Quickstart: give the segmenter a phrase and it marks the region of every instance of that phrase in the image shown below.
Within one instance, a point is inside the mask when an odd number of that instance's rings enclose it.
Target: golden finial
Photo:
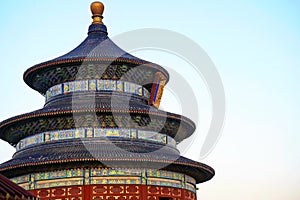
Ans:
[[[93,21],[93,23],[103,24],[102,20],[103,18],[104,5],[102,2],[96,1],[97,2],[93,2],[90,7],[91,7],[91,11],[93,15],[92,17]]]

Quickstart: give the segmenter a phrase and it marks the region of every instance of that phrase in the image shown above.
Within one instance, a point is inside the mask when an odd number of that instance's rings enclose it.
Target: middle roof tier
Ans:
[[[129,99],[125,100],[117,96],[115,98],[111,95],[101,95],[97,97],[97,95],[92,102],[90,96],[80,95],[76,98],[72,97],[69,99],[65,98],[63,102],[60,100],[58,104],[54,104],[32,112],[14,117],[1,122],[0,127],[1,130],[0,137],[14,146],[21,140],[32,135],[48,131],[90,127],[93,128],[133,128],[143,130],[153,131],[165,134],[173,138],[178,142],[179,142],[192,135],[195,129],[195,125],[193,121],[183,116],[163,111],[151,106]]]

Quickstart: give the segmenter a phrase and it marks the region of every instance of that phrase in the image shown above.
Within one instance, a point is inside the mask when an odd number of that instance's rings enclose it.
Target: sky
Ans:
[[[298,103],[300,99],[299,90],[300,64],[300,2],[295,0],[275,1],[244,0],[240,1],[194,1],[190,0],[184,1],[127,1],[105,0],[104,22],[111,37],[133,30],[147,28],[157,28],[170,30],[184,35],[202,47],[214,63],[222,80],[226,97],[226,117],[220,139],[210,155],[203,159],[199,160],[199,148],[208,129],[212,114],[210,95],[203,80],[197,78],[188,70],[189,64],[173,54],[157,50],[143,50],[132,53],[142,58],[165,66],[178,72],[187,79],[192,87],[198,88],[195,93],[200,112],[193,143],[183,149],[182,154],[190,158],[206,163],[215,169],[217,175],[211,180],[198,186],[198,199],[247,200],[300,200],[300,147],[299,120],[300,108]],[[43,107],[44,97],[27,86],[22,80],[23,72],[30,67],[38,63],[52,59],[66,53],[76,47],[86,37],[87,29],[91,22],[89,7],[90,1],[74,1],[60,0],[42,1],[32,0],[22,1],[0,1],[0,53],[1,57],[0,90],[1,99],[0,110],[0,121],[16,115],[32,111]],[[169,111],[181,113],[182,102],[178,102],[178,98],[171,88],[163,95],[162,108]],[[0,140],[0,163],[12,158],[15,148]],[[171,74],[170,84],[176,83]]]

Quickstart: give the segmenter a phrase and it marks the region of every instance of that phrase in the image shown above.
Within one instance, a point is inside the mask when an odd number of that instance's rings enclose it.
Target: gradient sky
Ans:
[[[208,164],[216,170],[216,175],[211,181],[198,185],[198,198],[202,200],[213,200],[217,199],[228,200],[300,200],[300,148],[299,119],[300,109],[299,105],[300,49],[300,2],[295,0],[275,1],[246,0],[242,1],[184,1],[127,1],[105,0],[104,22],[107,26],[110,36],[141,28],[164,28],[183,34],[199,44],[207,53],[215,64],[223,81],[226,97],[226,120],[221,138],[213,152],[201,162]],[[25,84],[22,79],[23,72],[33,65],[59,56],[73,49],[86,37],[87,29],[91,22],[89,7],[90,1],[78,1],[56,0],[46,1],[30,0],[22,1],[0,1],[0,53],[1,57],[0,90],[1,94],[0,121],[13,116],[41,108],[44,102],[44,98]],[[173,56],[159,51],[142,51],[136,53],[139,57],[183,71],[186,64]],[[204,111],[200,115],[201,124],[195,134],[204,133],[207,129],[211,115],[209,97],[204,85],[200,80],[199,107]],[[180,106],[172,106],[177,99],[168,91],[164,98],[162,107],[169,111],[180,112]],[[0,141],[0,163],[10,159],[14,151],[6,142]],[[198,160],[199,144],[196,137],[195,141],[184,154],[193,159]],[[199,82],[193,82],[197,88]]]

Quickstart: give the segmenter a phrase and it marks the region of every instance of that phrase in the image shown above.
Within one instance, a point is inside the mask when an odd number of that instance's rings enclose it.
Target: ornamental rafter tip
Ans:
[[[92,19],[93,19],[93,23],[103,24],[102,19],[103,19],[103,15],[102,17],[104,10],[104,4],[101,2],[97,1],[90,4],[92,5],[90,6],[92,14],[93,14]]]

